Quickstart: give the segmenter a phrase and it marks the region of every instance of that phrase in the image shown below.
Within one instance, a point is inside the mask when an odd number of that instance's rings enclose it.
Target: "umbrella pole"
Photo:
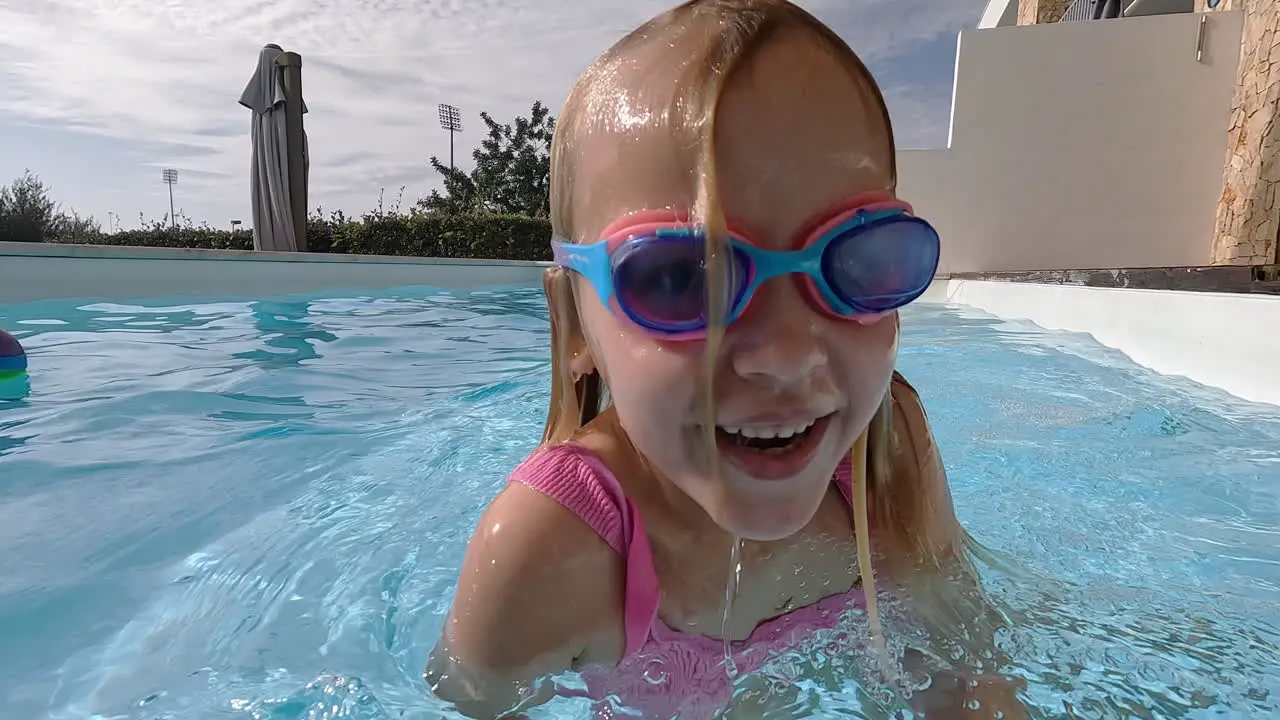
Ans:
[[[305,167],[302,86],[302,58],[297,52],[283,52],[276,61],[283,69],[283,82],[285,94],[285,123],[289,194],[295,239],[295,248],[301,252],[307,252],[307,172]]]

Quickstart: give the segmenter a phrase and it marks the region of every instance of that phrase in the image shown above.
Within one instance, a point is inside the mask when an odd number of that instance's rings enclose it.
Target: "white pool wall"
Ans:
[[[1251,401],[1280,405],[1280,296],[1273,295],[1106,288],[993,281],[950,280],[931,290],[931,300],[977,308],[1000,318],[1028,320],[1047,329],[1089,333],[1101,344],[1121,351],[1138,364],[1165,375],[1182,376]]]

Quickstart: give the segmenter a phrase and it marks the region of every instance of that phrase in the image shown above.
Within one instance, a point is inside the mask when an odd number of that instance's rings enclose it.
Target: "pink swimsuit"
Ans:
[[[727,705],[732,697],[733,683],[724,666],[724,645],[722,640],[675,631],[658,617],[660,591],[642,518],[610,470],[601,461],[578,443],[565,443],[537,451],[513,472],[509,481],[522,483],[543,493],[577,515],[626,560],[624,617],[626,646],[623,658],[615,667],[595,666],[581,671],[588,690],[582,693],[562,689],[561,695],[585,696],[597,701],[597,716],[612,716],[604,699],[610,698],[647,718],[708,718]],[[730,644],[738,674],[757,671],[764,663],[800,645],[817,631],[834,628],[849,607],[865,608],[865,599],[859,586],[761,623],[746,640]],[[838,467],[833,480],[847,503],[851,495],[851,462],[846,458]]]

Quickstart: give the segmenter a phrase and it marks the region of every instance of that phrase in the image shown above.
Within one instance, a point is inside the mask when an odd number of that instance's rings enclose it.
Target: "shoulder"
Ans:
[[[598,452],[584,444],[574,441],[538,449],[514,470],[508,480],[509,487],[524,487],[535,491],[553,501],[600,537],[617,553],[624,553],[624,526],[627,512],[626,497],[614,474]]]
[[[622,558],[584,517],[544,484],[561,473],[562,485],[572,489],[579,480],[568,476],[583,471],[582,465],[572,462],[546,463],[536,453],[513,474],[513,479],[485,510],[468,545],[444,639],[451,653],[470,664],[506,674],[554,672],[567,669],[618,625],[621,614],[624,570]],[[540,472],[544,485],[522,481],[519,473]]]

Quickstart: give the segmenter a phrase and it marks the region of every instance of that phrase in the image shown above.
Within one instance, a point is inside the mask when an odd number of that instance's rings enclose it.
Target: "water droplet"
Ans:
[[[667,681],[668,677],[663,663],[660,659],[654,658],[649,661],[645,666],[643,672],[644,679],[651,684],[658,685]]]
[[[728,578],[726,583],[725,596],[721,627],[721,635],[723,643],[724,665],[726,672],[730,678],[736,677],[738,673],[737,667],[733,657],[731,642],[730,625],[732,607],[738,593],[742,566],[741,557],[741,539],[735,536],[732,540],[730,548],[730,561]]]
[[[737,677],[739,673],[738,667],[735,660],[734,660],[731,655],[725,657],[723,665],[727,676],[732,679]]]
[[[966,708],[973,711],[979,710],[981,706],[979,701],[976,699],[970,699],[966,704]]]

